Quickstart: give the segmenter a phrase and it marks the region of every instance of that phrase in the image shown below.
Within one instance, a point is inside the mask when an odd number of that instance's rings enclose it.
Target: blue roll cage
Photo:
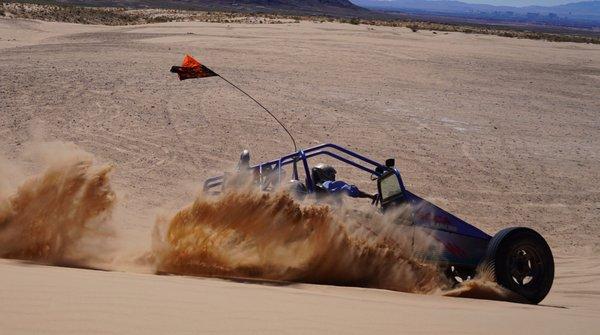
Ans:
[[[278,183],[281,183],[282,173],[282,168],[287,165],[293,164],[293,180],[299,180],[299,176],[297,168],[297,163],[301,162],[305,173],[305,182],[308,194],[315,192],[315,186],[310,171],[308,160],[314,157],[324,155],[328,156],[355,167],[379,178],[386,173],[393,173],[396,177],[403,193],[406,191],[399,170],[394,167],[388,167],[371,159],[336,144],[331,143],[327,143],[306,149],[305,148],[277,159],[261,163],[250,167],[251,170],[257,171],[260,176],[264,170],[277,171],[278,175]],[[222,185],[226,176],[224,175],[208,178],[204,183],[203,188],[205,192],[215,187]],[[342,153],[358,160],[357,162],[341,155]]]

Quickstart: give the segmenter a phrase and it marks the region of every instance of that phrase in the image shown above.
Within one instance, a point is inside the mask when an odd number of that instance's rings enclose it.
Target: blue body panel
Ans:
[[[431,203],[415,195],[408,191],[405,191],[405,196],[412,206],[413,210],[414,224],[427,228],[445,231],[451,233],[458,234],[470,237],[489,241],[492,237],[479,229],[469,224],[461,219]]]
[[[440,262],[469,267],[476,267],[484,257],[487,249],[488,243],[492,237],[482,231],[450,213],[406,190],[405,197],[411,206],[413,214],[413,224],[417,230],[419,228],[423,235],[430,237],[438,243],[430,243],[428,248],[420,249],[416,245],[414,252],[419,258]]]

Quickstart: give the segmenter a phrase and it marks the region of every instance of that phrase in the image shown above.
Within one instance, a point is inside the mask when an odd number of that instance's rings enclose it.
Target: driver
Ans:
[[[374,202],[377,198],[377,194],[372,195],[358,189],[355,185],[351,185],[343,181],[339,180],[336,181],[336,171],[332,166],[321,163],[312,168],[311,172],[313,181],[315,185],[316,196],[328,194],[334,195],[344,193],[353,198],[371,198]]]

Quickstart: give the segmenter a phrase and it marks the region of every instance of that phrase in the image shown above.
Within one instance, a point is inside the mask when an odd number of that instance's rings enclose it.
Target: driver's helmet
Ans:
[[[315,185],[319,185],[327,181],[335,181],[337,171],[332,166],[325,164],[321,163],[313,167],[311,171],[312,173],[312,178]]]

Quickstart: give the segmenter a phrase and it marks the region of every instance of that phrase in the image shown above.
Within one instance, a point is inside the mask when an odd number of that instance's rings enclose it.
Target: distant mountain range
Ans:
[[[434,0],[430,1],[426,0],[351,0],[355,4],[370,9],[386,11],[395,11],[416,14],[433,14],[457,16],[468,18],[497,19],[501,20],[546,23],[565,23],[578,21],[589,24],[600,24],[600,1],[586,1],[554,6],[528,6],[524,7],[498,6],[483,4],[475,4],[456,1]]]
[[[553,13],[563,15],[600,15],[600,1],[585,1],[553,6],[528,6],[524,7],[500,6],[481,4],[466,3],[460,1],[430,0],[352,0],[353,3],[359,6],[367,8],[388,9],[417,9],[445,13],[468,12],[476,12],[511,11],[517,13],[533,13],[546,14]]]
[[[364,9],[347,0],[169,0],[165,1],[151,0],[127,0],[123,1],[113,0],[55,0],[56,3],[94,6],[146,8],[169,8],[188,9],[211,10],[225,10],[248,11],[300,13],[311,14],[324,14],[357,15],[357,13],[368,12]]]
[[[497,24],[509,26],[535,26],[543,30],[562,29],[584,29],[594,34],[600,34],[600,0],[586,1],[549,7],[539,6],[517,7],[466,3],[458,1],[434,0],[430,1],[426,0],[161,0],[19,0],[15,2],[53,3],[88,6],[124,7],[135,8],[166,8],[246,12],[279,13],[295,15],[323,15],[352,18],[399,19],[408,19],[430,21],[445,23]]]

